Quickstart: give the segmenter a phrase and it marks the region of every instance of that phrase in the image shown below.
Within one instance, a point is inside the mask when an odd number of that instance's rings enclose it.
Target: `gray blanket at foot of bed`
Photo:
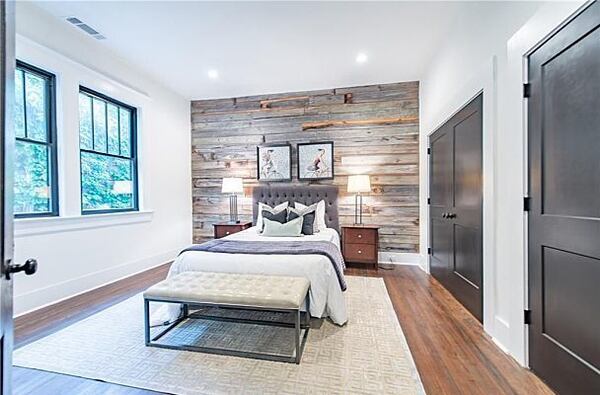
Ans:
[[[262,242],[220,239],[216,239],[197,245],[193,245],[180,252],[196,251],[235,254],[276,255],[322,255],[327,257],[335,270],[342,292],[347,288],[344,276],[345,263],[342,254],[336,245],[327,241],[260,241]]]

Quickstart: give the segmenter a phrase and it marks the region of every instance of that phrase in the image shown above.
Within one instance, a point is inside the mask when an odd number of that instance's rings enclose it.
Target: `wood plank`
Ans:
[[[352,120],[323,121],[321,122],[308,122],[302,124],[302,130],[325,128],[335,126],[344,126],[367,125],[381,125],[383,124],[388,125],[393,124],[414,123],[418,123],[418,117],[410,117],[383,118]]]
[[[309,100],[309,96],[293,96],[289,97],[285,97],[270,99],[261,100],[259,103],[261,109],[271,108],[273,104],[280,103],[294,102],[301,101],[307,101]]]

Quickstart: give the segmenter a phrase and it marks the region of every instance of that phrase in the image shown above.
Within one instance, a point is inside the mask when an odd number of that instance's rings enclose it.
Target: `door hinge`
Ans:
[[[427,250],[427,254],[430,255],[432,254],[432,250],[431,247],[428,247]]]
[[[529,83],[524,83],[523,86],[523,97],[525,98],[529,98],[531,95],[531,84]]]
[[[523,204],[523,210],[527,212],[529,212],[531,208],[531,197],[524,197]]]
[[[430,205],[431,203],[431,198],[427,198],[427,204]]]
[[[429,146],[427,149],[427,154],[430,155],[431,153],[431,149]]]
[[[524,309],[524,322],[526,325],[530,325],[531,323],[531,312],[532,314],[531,310],[526,309],[525,311]]]

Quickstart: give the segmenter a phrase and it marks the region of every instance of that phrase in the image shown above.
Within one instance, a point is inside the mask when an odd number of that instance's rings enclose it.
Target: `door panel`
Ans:
[[[443,220],[437,219],[431,219],[431,250],[430,270],[431,274],[438,278],[446,277],[451,269],[450,265],[452,261],[453,248],[452,247],[452,225]]]
[[[447,221],[442,215],[450,209],[453,192],[452,176],[453,178],[452,169],[446,165],[452,162],[452,134],[448,132],[447,128],[441,129],[435,135],[430,138],[431,184],[430,208],[431,234],[431,251],[430,270],[432,274],[439,278],[446,277],[450,270],[451,259],[453,254],[452,241],[452,224]]]
[[[531,368],[557,392],[567,394],[600,393],[600,286],[600,111],[600,5],[595,2],[541,44],[528,58],[528,70],[531,93],[528,103],[529,157],[529,175],[531,202],[529,217],[529,297],[532,319],[529,328],[529,356]]]
[[[433,164],[431,174],[431,205],[435,207],[449,207],[451,203],[453,194],[452,169],[448,164],[452,163],[452,135],[445,130],[442,130],[441,133],[431,140],[430,146],[431,150],[431,160]]]
[[[543,297],[543,320],[542,324],[544,335],[563,347],[573,351],[594,366],[600,366],[600,320],[594,318],[598,315],[597,282],[600,277],[600,260],[579,255],[574,253],[544,247],[542,256],[543,286],[546,291]]]
[[[542,159],[545,163],[543,170],[543,213],[549,214],[593,217],[600,218],[600,160],[588,160],[600,152],[600,134],[597,129],[600,124],[600,111],[596,108],[592,108],[594,101],[588,98],[598,95],[598,87],[588,79],[600,73],[600,57],[589,56],[597,52],[600,45],[600,28],[593,31],[572,44],[561,53],[541,65],[541,97],[543,104],[543,144]],[[564,133],[576,124],[578,139],[573,139],[571,133]],[[571,192],[578,191],[577,195]]]
[[[455,200],[455,206],[465,209],[472,209],[477,211],[475,214],[480,210],[481,202],[481,172],[473,169],[479,169],[482,163],[481,140],[481,115],[475,108],[472,113],[468,115],[454,127],[455,148],[456,152],[454,160]],[[466,220],[472,220],[475,226],[479,226],[479,218],[476,216],[462,217]]]
[[[482,168],[482,110],[483,96],[480,95],[459,111],[448,121],[431,135],[430,140],[431,155],[430,160],[431,179],[430,200],[431,257],[430,262],[431,274],[435,277],[474,315],[481,321],[483,316],[482,305]]]
[[[455,252],[454,271],[465,280],[471,283],[473,287],[479,288],[481,284],[481,272],[479,269],[479,265],[474,265],[473,262],[478,262],[479,256],[479,250],[478,246],[479,236],[476,229],[461,226],[455,223],[454,228]]]

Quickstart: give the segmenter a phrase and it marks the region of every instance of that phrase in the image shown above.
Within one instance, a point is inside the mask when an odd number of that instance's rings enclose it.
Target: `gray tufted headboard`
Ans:
[[[334,229],[339,232],[338,201],[338,190],[337,186],[327,185],[266,185],[253,188],[253,223],[256,223],[256,219],[258,214],[258,203],[261,202],[270,206],[274,206],[289,200],[291,206],[295,202],[306,205],[310,205],[318,202],[323,199],[326,205],[325,220],[327,227]]]

